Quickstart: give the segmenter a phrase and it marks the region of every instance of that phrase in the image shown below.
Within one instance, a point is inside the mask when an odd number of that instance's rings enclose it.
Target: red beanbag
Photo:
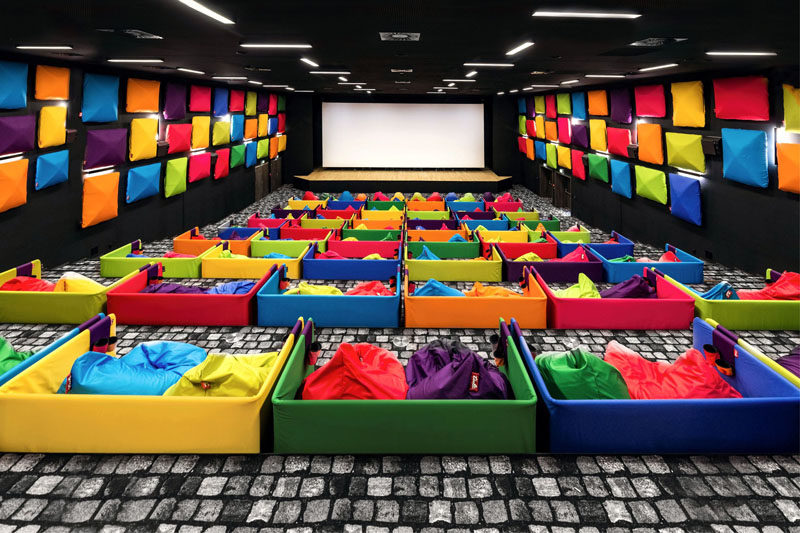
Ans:
[[[52,292],[56,286],[53,283],[30,276],[17,276],[0,285],[0,291]]]
[[[636,353],[612,340],[607,346],[604,360],[619,370],[625,381],[632,399],[697,399],[720,398],[742,398],[741,394],[722,379],[714,364],[706,360],[697,349],[689,349],[672,364],[648,361]]]
[[[309,375],[305,380],[302,392],[302,400],[371,399],[405,399],[408,388],[406,381],[404,368],[394,355],[388,351],[370,344],[362,343],[354,345],[343,343],[329,362]]]
[[[205,152],[190,157],[188,167],[188,182],[194,182],[209,177],[211,170],[211,152]]]
[[[627,147],[631,142],[630,130],[622,128],[607,127],[608,151],[613,154],[619,155],[624,157],[628,157]]]
[[[534,137],[536,134],[535,125],[535,121],[532,119],[527,119],[526,122],[526,132],[529,137]]]
[[[800,274],[792,272],[783,272],[777,280],[767,285],[764,289],[756,290],[741,290],[737,291],[740,300],[800,300]]]
[[[221,149],[216,152],[217,156],[214,171],[214,179],[219,179],[228,176],[229,172],[230,164],[229,165],[230,157],[230,151],[229,147],[224,149]]]
[[[553,119],[557,118],[556,99],[554,94],[550,94],[545,96],[546,110],[546,114],[547,118],[553,118]]]
[[[166,139],[169,145],[168,150],[169,154],[188,151],[191,149],[190,143],[192,134],[192,124],[168,124],[166,132]]]
[[[230,90],[230,99],[229,108],[230,112],[240,112],[244,111],[245,99],[245,95],[244,91],[238,90]]]
[[[377,281],[364,282],[359,284],[355,287],[347,291],[344,295],[355,295],[388,296],[394,296],[395,294],[392,290],[385,287],[382,282],[375,280]]]
[[[769,120],[769,106],[768,99],[767,78],[759,76],[718,79],[713,80],[715,104],[715,114],[717,118],[726,119],[763,121]]]
[[[306,191],[303,196],[301,200],[308,201],[314,201],[318,200],[317,196],[312,192],[310,191]]]
[[[571,144],[571,123],[569,117],[560,117],[557,119],[558,139],[559,142],[565,144]]]
[[[526,138],[519,135],[518,140],[518,148],[519,152],[523,153],[523,154],[527,152],[527,147]]]
[[[583,158],[584,152],[577,150],[572,149],[571,154],[571,160],[572,172],[573,176],[582,180],[586,179],[585,171],[585,167],[583,162]]]
[[[666,113],[664,90],[663,85],[659,85],[639,86],[635,87],[634,91],[636,111],[636,116],[643,117],[665,117]]]

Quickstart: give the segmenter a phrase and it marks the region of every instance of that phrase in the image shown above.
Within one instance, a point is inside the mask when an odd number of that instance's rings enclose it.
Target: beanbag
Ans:
[[[647,361],[636,353],[612,340],[606,348],[605,361],[617,368],[623,377],[632,399],[691,399],[714,398],[742,398],[741,394],[723,380],[713,363],[706,360],[697,349],[689,349],[672,364]]]
[[[642,276],[635,275],[629,279],[604,290],[600,292],[600,298],[632,298],[636,299],[645,298],[657,298],[656,289],[649,284]]]
[[[391,201],[405,201],[405,197],[401,192],[397,192],[392,196]]]
[[[556,141],[558,140],[558,126],[556,121],[545,121],[545,137],[547,140]]]
[[[523,115],[519,115],[518,118],[518,133],[521,135],[526,135],[527,129],[527,121],[525,116]]]
[[[800,347],[795,347],[788,356],[784,356],[776,360],[776,363],[784,368],[794,375],[800,377]],[[0,367],[0,373],[2,373],[2,367]]]
[[[778,279],[771,283],[767,284],[765,288],[758,290],[738,290],[737,293],[740,300],[800,300],[800,274],[793,272],[788,272],[784,271]]]
[[[468,242],[466,239],[459,234],[455,234],[450,238],[449,238],[447,242]]]
[[[546,130],[545,123],[545,119],[542,115],[538,115],[534,118],[535,126],[535,133],[537,138],[541,139],[545,139]]]
[[[557,112],[555,96],[556,95],[550,94],[545,95],[545,113],[548,118],[553,118],[553,119],[557,117]]]
[[[244,355],[209,354],[203,362],[191,369],[181,376],[177,382],[165,391],[164,396],[238,397],[255,396],[261,389],[278,357],[278,351],[264,354]]]
[[[485,286],[479,282],[474,282],[473,287],[469,290],[464,292],[465,296],[470,297],[522,297],[522,295],[506,288],[493,286]]]
[[[665,117],[666,113],[664,90],[663,85],[659,85],[638,86],[634,88],[634,94],[636,110],[636,116],[641,117]]]
[[[577,283],[565,289],[555,290],[553,291],[554,295],[563,298],[601,298],[601,297],[594,283],[583,273],[579,273],[578,279]]]
[[[767,163],[767,139],[765,131],[722,128],[723,177],[744,184],[762,188],[766,188],[769,183],[769,179]]]
[[[558,166],[563,167],[561,168],[571,169],[572,165],[571,152],[569,147],[560,145],[556,147],[557,156],[557,160]]]
[[[77,358],[73,364],[70,373],[59,388],[58,393],[80,394],[131,395],[161,395],[179,380],[182,375],[202,362],[206,357],[206,351],[196,346],[184,343],[168,341],[156,341],[139,344],[125,356],[117,358],[104,353],[89,352]]]
[[[464,346],[458,341],[453,341],[449,346],[438,340],[429,344],[413,354],[408,363],[405,372],[409,386],[407,399],[509,399],[513,397],[510,384],[504,374],[487,360],[482,358]]]
[[[0,337],[0,375],[2,375],[6,372],[25,360],[35,353],[32,351],[16,351],[8,341],[2,337]]]
[[[672,83],[671,88],[673,107],[673,125],[677,126],[694,127],[701,128],[705,126],[705,108],[703,96],[703,85],[701,81],[691,81],[687,82]]]
[[[53,289],[54,292],[85,293],[91,293],[101,291],[105,289],[103,285],[94,281],[87,277],[75,272],[65,272],[56,283]]]
[[[207,292],[199,287],[185,285],[177,283],[154,283],[156,284],[151,284],[143,288],[139,293],[151,294],[155,293],[160,294],[204,294]]]
[[[440,260],[440,258],[433,253],[427,246],[423,245],[423,251],[415,258],[418,260]]]
[[[532,137],[536,136],[535,120],[533,119],[527,119],[525,122],[526,127],[525,128],[527,136]]]
[[[534,150],[536,159],[546,160],[547,156],[546,143],[541,141],[534,141]]]
[[[373,195],[373,200],[378,201],[388,201],[390,200],[386,195],[379,191]]]
[[[394,296],[396,292],[384,286],[382,282],[378,281],[371,281],[369,282],[364,282],[357,285],[353,288],[344,293],[346,295],[373,296]]]
[[[571,144],[571,123],[569,117],[559,117],[557,121],[558,137],[558,142],[565,144]]]
[[[307,201],[317,201],[318,199],[316,195],[311,191],[306,191],[303,195],[302,200]]]
[[[572,149],[571,152],[571,164],[572,172],[573,176],[579,179],[584,180],[586,179],[586,174],[585,167],[583,162],[583,158],[584,152],[577,150]]]
[[[475,202],[476,200],[473,194],[468,192],[468,193],[463,194],[459,201],[464,201]]]
[[[276,252],[272,252],[263,256],[262,257],[262,258],[273,259],[291,259],[292,257],[288,255]]]
[[[429,201],[442,201],[442,199],[441,195],[437,192],[432,192],[428,198]]]
[[[0,291],[14,291],[51,292],[55,289],[55,284],[41,279],[29,276],[17,276],[0,285]]]
[[[765,121],[769,120],[768,84],[766,76],[747,76],[742,77],[719,79],[713,80],[715,108],[715,117],[722,119]]]
[[[355,200],[358,201],[366,201],[367,199],[367,195],[364,193],[360,193],[356,195]]]
[[[514,259],[514,261],[525,262],[539,262],[543,260],[539,255],[533,252],[528,252]]]
[[[403,367],[394,354],[384,349],[365,343],[353,345],[343,342],[329,362],[309,375],[302,384],[302,400],[334,400],[339,399],[356,400],[360,399],[377,400],[398,400],[405,399],[408,388]]]
[[[231,282],[221,283],[207,290],[205,294],[246,294],[255,286],[255,282],[245,281],[233,281]]]
[[[565,400],[615,399],[630,399],[628,389],[622,376],[616,368],[597,357],[579,348],[563,353],[541,354],[536,357],[535,361],[548,391],[553,398]]]
[[[453,288],[451,288],[435,279],[429,279],[424,285],[413,291],[413,296],[453,296],[460,297],[465,296],[463,292]]]
[[[558,153],[555,144],[548,143],[546,146],[546,165],[554,169],[557,168],[557,159],[558,159],[557,155]]]
[[[288,290],[283,293],[285,295],[292,295],[296,294],[301,295],[325,295],[342,296],[343,294],[341,290],[333,286],[321,285],[312,285],[304,281],[298,284],[298,287]]]
[[[534,109],[536,114],[541,114],[545,113],[545,96],[534,96]]]
[[[704,293],[700,293],[690,287],[687,287],[701,298],[707,300],[739,300],[737,292],[728,282],[722,281]]]
[[[552,262],[588,262],[589,260],[588,256],[586,252],[583,248],[579,246],[571,252],[564,256],[560,258],[556,258],[549,260]],[[564,242],[571,242],[564,239],[560,239]]]

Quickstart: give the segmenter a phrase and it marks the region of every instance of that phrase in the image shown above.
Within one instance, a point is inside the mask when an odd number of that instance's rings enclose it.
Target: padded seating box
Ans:
[[[262,243],[264,255],[275,252],[290,256],[290,258],[265,258],[261,256],[241,258],[223,258],[219,256],[226,247],[226,243],[209,251],[203,258],[202,267],[203,278],[261,279],[273,265],[286,265],[288,276],[295,279],[300,278],[302,273],[302,260],[311,245],[302,241],[267,241],[257,241]]]
[[[383,257],[392,257],[396,254],[401,243],[400,239],[394,240],[372,240],[368,239],[349,241],[335,239],[328,241],[327,251],[334,251],[346,257],[350,256],[354,257],[362,253],[367,250],[370,250],[366,253],[379,253]],[[376,230],[355,230],[360,232],[365,231],[378,231]]]
[[[0,323],[14,323],[79,324],[106,310],[107,292],[121,284],[134,275],[130,273],[121,279],[95,292],[88,293],[68,292],[0,291]],[[0,273],[0,285],[17,276],[29,276],[41,279],[42,274],[41,263],[39,259]]]
[[[696,315],[701,318],[712,319],[732,330],[800,330],[800,301],[772,300],[708,300],[702,298],[678,281],[667,275],[666,279],[682,292],[693,299],[696,307]],[[768,268],[765,275],[767,283],[776,281],[782,273]]]
[[[389,230],[385,229],[362,229],[344,228],[341,233],[341,240],[349,238],[355,238],[359,241],[381,241],[385,239],[392,241],[400,240],[402,236],[402,230],[398,229],[393,229]],[[331,242],[338,239],[333,238],[329,240]]]
[[[148,265],[152,262],[161,262],[163,266],[163,276],[167,278],[201,278],[201,266],[203,258],[216,249],[220,250],[224,243],[220,242],[213,247],[193,258],[178,258],[152,257],[145,255],[141,240],[136,240],[100,257],[100,275],[104,277],[122,277],[132,272],[136,272],[141,268]],[[137,251],[143,251],[142,257],[126,257]]]
[[[280,239],[280,227],[286,223],[287,223],[287,219],[283,218],[261,218],[259,213],[257,211],[247,219],[247,227],[254,228],[262,228],[269,239]]]
[[[630,240],[614,231],[611,232],[611,237],[617,239],[618,243],[591,243],[591,235],[585,227],[580,226],[580,231],[574,232],[563,231],[549,232],[558,243],[558,251],[560,258],[568,254],[573,251],[581,244],[590,244],[597,252],[601,253],[624,255],[633,255],[634,243]],[[564,242],[565,239],[574,242]],[[536,234],[540,233],[533,231]]]
[[[704,262],[699,259],[667,243],[665,250],[673,253],[679,258],[681,262],[632,262],[626,263],[609,261],[612,259],[626,255],[612,249],[608,249],[603,253],[595,249],[595,245],[587,245],[602,262],[606,281],[612,283],[618,283],[626,280],[640,272],[642,267],[651,267],[683,283],[702,283]]]
[[[409,220],[407,223],[407,230],[417,230],[420,228],[427,230],[437,230],[445,228],[446,229],[457,229],[461,228],[461,224],[456,219],[438,220],[426,220]]]
[[[301,210],[305,208],[312,209],[321,208],[323,209],[327,207],[328,199],[320,200],[306,200],[290,198],[287,202],[287,209],[296,210]]]
[[[735,355],[735,376],[721,376],[742,394],[743,398],[728,399],[584,400],[555,400],[549,393],[524,337],[512,322],[512,328],[540,400],[537,449],[554,453],[664,454],[669,453],[726,454],[797,453],[800,448],[800,390],[786,379],[768,367],[729,331],[698,318],[693,321],[693,346],[702,353],[704,344],[714,344],[723,357]],[[621,340],[622,344],[636,350],[636,346]]]
[[[449,210],[431,211],[415,210],[417,211],[407,211],[406,216],[408,224],[412,224],[420,220],[447,220],[451,219],[451,214]]]
[[[401,207],[400,210],[372,210],[366,209],[362,211],[359,218],[362,220],[387,221],[402,221],[405,217],[404,207]]]
[[[258,326],[286,326],[292,323],[291,315],[301,311],[313,311],[321,327],[376,327],[396,328],[400,326],[400,313],[401,291],[399,269],[394,272],[389,280],[381,280],[386,285],[394,285],[396,293],[392,296],[340,295],[284,295],[286,284],[285,267],[279,267],[257,293]]]
[[[366,201],[342,201],[329,199],[327,205],[327,209],[336,210],[344,210],[350,207],[354,208],[355,210],[359,210],[366,206]]]
[[[523,297],[487,297],[415,296],[409,292],[409,275],[405,276],[404,284],[405,310],[405,327],[410,328],[430,327],[435,328],[491,328],[498,318],[509,319],[513,316],[517,318],[523,328],[530,329],[546,329],[546,298],[530,270],[526,269],[523,286]]]
[[[492,201],[494,202],[485,202],[485,209],[490,212],[493,211],[503,212],[514,211],[519,211],[522,209],[524,209],[522,201],[518,201],[504,202]]]
[[[475,232],[476,237],[481,243],[482,249],[494,245],[501,247],[516,257],[525,253],[533,252],[543,259],[549,259],[557,257],[557,244],[554,238],[550,235],[546,233],[542,236],[547,242],[543,243],[531,242],[535,238],[530,232],[513,229],[512,230],[502,231],[483,230]]]
[[[408,211],[446,211],[445,201],[424,201],[410,200],[406,202],[406,207]]]
[[[511,224],[518,222],[522,222],[524,226],[534,230],[541,223],[548,231],[560,231],[560,220],[554,217],[550,217],[542,219],[538,211],[527,212],[523,211],[508,212],[504,211],[497,211],[498,214],[503,215],[508,218]]]
[[[551,283],[574,283],[578,281],[579,274],[583,273],[593,281],[598,282],[603,280],[603,265],[599,257],[590,250],[584,249],[589,260],[584,262],[576,261],[567,262],[546,260],[540,262],[514,261],[526,251],[510,249],[505,245],[515,243],[496,243],[503,265],[503,273],[507,281],[513,281],[521,279],[524,268],[529,268],[536,271],[544,281]]]
[[[486,211],[485,204],[483,200],[471,201],[465,201],[457,200],[455,201],[445,201],[445,205],[453,212],[463,211],[474,212],[477,210],[480,211]]]
[[[481,226],[488,230],[499,231],[504,231],[509,230],[510,226],[508,219],[501,216],[500,219],[495,219],[498,215],[494,213],[490,213],[479,213],[467,214],[471,219],[466,220],[457,213],[457,219],[461,224],[466,226],[470,231],[474,231]]]
[[[625,298],[564,298],[555,296],[540,274],[536,274],[537,281],[548,297],[548,327],[559,329],[621,329],[646,330],[689,329],[694,313],[694,302],[691,298],[652,269],[643,269],[643,276],[656,287],[658,298],[629,299]]]
[[[249,255],[250,251],[250,241],[254,239],[260,239],[264,234],[262,228],[256,227],[232,227],[220,229],[218,233],[218,239],[193,239],[192,237],[203,236],[198,227],[195,227],[179,235],[173,239],[173,252],[184,254],[198,255],[214,246],[221,240],[227,240],[229,244],[229,249],[234,253],[238,254]],[[230,239],[235,233],[246,238],[244,239]]]
[[[46,453],[254,453],[270,450],[272,408],[269,397],[303,326],[302,320],[296,323],[280,350],[278,358],[258,394],[250,397],[200,397],[91,395],[55,393],[77,358],[88,351],[97,350],[98,340],[116,336],[115,316],[111,315],[101,319],[94,319],[77,334],[0,387],[0,443],[0,450],[10,452]]]
[[[381,230],[390,229],[401,230],[404,226],[404,219],[353,219],[350,223],[351,228],[355,229],[361,226],[365,226],[366,229]]]
[[[163,293],[144,293],[140,291],[151,284],[160,282],[161,268],[160,262],[146,267],[122,284],[109,291],[108,300],[108,312],[116,315],[119,324],[154,325],[244,326],[255,324],[256,314],[255,295],[276,268],[274,264],[267,273],[245,294],[185,294]]]
[[[360,209],[332,209],[329,208],[325,209],[317,209],[315,219],[327,219],[331,220],[340,219],[349,220],[360,214]]]
[[[384,201],[368,200],[365,207],[364,211],[371,210],[389,210],[393,207],[402,212],[405,208],[405,202],[397,200],[391,201]]]
[[[423,252],[423,247],[427,247],[431,252],[438,256],[445,255],[452,257],[469,258],[481,256],[480,242],[472,236],[470,231],[463,229],[457,230],[408,230],[406,234],[406,248],[415,257]],[[463,238],[468,242],[448,242],[456,234]]]
[[[276,218],[287,218],[291,215],[291,219],[299,219],[303,217],[310,219],[316,218],[317,208],[311,209],[307,208],[299,209],[287,209],[276,207],[271,209],[271,214],[274,214]]]
[[[314,338],[314,321],[309,319],[280,379],[273,396],[276,453],[298,453],[441,454],[534,453],[535,447],[536,397],[528,375],[506,326],[501,321],[499,350],[507,352],[507,364],[500,368],[508,377],[516,399],[510,400],[306,400],[294,399],[303,379],[315,369],[308,362],[308,347]]]
[[[335,259],[315,258],[318,248],[316,244],[311,246],[303,259],[302,266],[304,279],[342,280],[378,280],[391,279],[395,273],[399,270],[402,256],[402,245],[399,241],[374,243],[349,241],[345,244],[340,241],[334,241],[338,243],[351,245],[336,250],[347,259]],[[371,253],[379,253],[385,259],[363,259]],[[388,250],[385,244],[392,245]]]
[[[480,251],[474,255],[466,257],[458,252],[445,252],[438,256],[441,260],[425,260],[413,259],[420,254],[408,249],[405,264],[409,274],[409,279],[413,281],[426,281],[431,278],[441,281],[484,281],[497,282],[502,281],[502,262],[497,251],[493,249],[484,256]],[[408,243],[409,247],[414,243]]]
[[[20,362],[0,375],[0,386],[6,383],[26,369],[78,334],[87,327],[86,324],[98,319],[105,317],[105,314],[99,313],[90,320],[74,328],[67,332],[52,343],[38,351],[26,359]]]

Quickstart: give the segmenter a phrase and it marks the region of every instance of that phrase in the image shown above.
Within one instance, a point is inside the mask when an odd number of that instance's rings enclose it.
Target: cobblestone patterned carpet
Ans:
[[[800,531],[800,457],[796,456],[432,456],[120,456],[0,454],[0,532],[73,531],[255,532],[287,529],[366,532],[525,531],[537,532],[660,531]],[[287,328],[235,327],[119,327],[119,352],[124,354],[140,341],[157,339],[187,341],[208,349],[238,353],[278,349]],[[616,339],[651,359],[672,361],[691,344],[691,331],[621,331],[546,330],[526,332],[528,341],[542,351],[561,350],[579,343],[600,354],[609,340]],[[350,329],[318,329],[325,358],[343,341],[365,341],[393,350],[402,360],[434,338],[454,337],[483,354],[489,354],[491,330]],[[19,349],[35,349],[49,344],[71,326],[2,324],[0,332]],[[798,332],[745,332],[745,338],[774,359],[788,353],[800,340]],[[258,203],[202,230],[208,235],[229,223],[241,224],[255,210],[265,211],[301,191],[285,186]],[[706,263],[706,288],[725,278],[739,288],[760,288],[761,279],[720,265]],[[531,209],[558,216],[566,226],[579,222],[522,187],[512,190]],[[64,271],[77,271],[101,281],[97,259],[47,269],[45,277],[53,282]],[[148,244],[148,254],[171,250],[170,239]],[[636,256],[658,256],[657,248],[637,244]],[[609,236],[593,228],[593,240],[603,241]],[[213,420],[198,430],[213,436]],[[459,289],[468,289],[471,283],[453,283]]]

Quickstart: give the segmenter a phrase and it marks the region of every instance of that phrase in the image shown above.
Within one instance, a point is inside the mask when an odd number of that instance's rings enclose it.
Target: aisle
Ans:
[[[397,526],[455,528],[485,527],[527,531],[530,524],[579,528],[674,526],[691,530],[740,526],[784,526],[788,522],[800,522],[800,456],[788,457],[604,457],[540,456],[532,457],[212,456],[89,456],[0,454],[0,532],[27,525],[31,531],[61,522],[90,530],[108,524],[150,531],[234,530],[234,526],[310,526],[326,520],[331,530],[388,531]],[[121,327],[118,350],[122,355],[144,339],[188,341],[207,349],[241,353],[273,350],[280,345],[287,328],[237,327]],[[627,339],[647,358],[672,361],[691,343],[691,331],[616,332],[540,330],[525,333],[542,351],[562,350],[578,341],[601,354],[610,338]],[[390,349],[404,360],[440,333],[458,336],[475,351],[489,352],[492,330],[444,330],[333,328],[318,330],[323,352],[345,340],[368,342]],[[0,333],[21,350],[44,346],[73,326],[0,325]],[[800,343],[799,332],[747,332],[747,340],[775,359]],[[256,210],[265,211],[302,192],[285,186],[258,203],[207,228],[241,223]],[[761,287],[759,278],[714,264],[706,264],[706,287],[724,278],[740,286]],[[516,186],[511,193],[524,201],[526,209],[559,216],[565,228],[577,221],[526,189]],[[69,269],[100,280],[98,260],[86,260],[46,270],[55,277]],[[171,250],[171,238],[152,244],[156,252]],[[637,254],[658,254],[658,249],[637,244]],[[196,431],[214,434],[213,420]],[[598,240],[607,236],[592,230]]]

